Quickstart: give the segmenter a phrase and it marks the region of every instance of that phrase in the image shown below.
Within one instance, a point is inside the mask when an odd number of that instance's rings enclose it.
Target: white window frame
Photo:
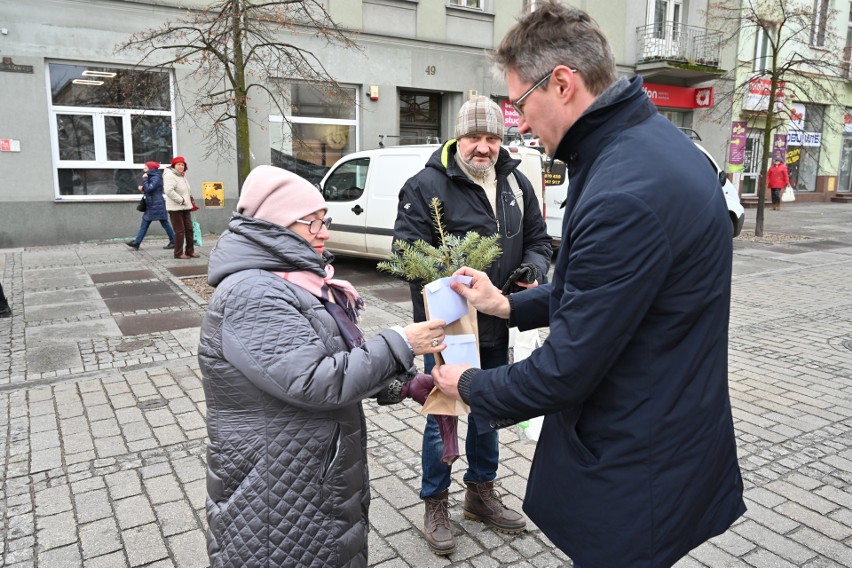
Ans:
[[[539,7],[541,0],[524,0],[523,5],[523,13],[526,14],[533,12]]]
[[[470,9],[484,11],[484,6],[485,0],[449,0],[449,5],[456,7],[462,7]]]
[[[771,62],[771,44],[768,36],[762,27],[758,27],[755,36],[755,46],[753,66],[753,71],[766,71],[770,68]]]
[[[658,9],[661,0],[648,0],[646,12],[646,24],[653,26],[654,37],[661,39],[666,38],[677,40],[676,35],[680,32],[679,27],[684,21],[683,0],[662,0],[666,4],[665,13],[659,14]],[[674,37],[668,38],[667,32]],[[656,28],[659,20],[660,29]]]
[[[355,152],[360,151],[360,116],[358,103],[363,90],[360,86],[342,84],[340,88],[352,89],[353,93],[353,107],[355,110],[355,117],[351,119],[323,118],[287,115],[285,120],[285,115],[275,114],[269,116],[270,131],[286,122],[293,124],[337,125],[338,126],[353,126],[355,131]]]
[[[826,35],[829,23],[828,18],[829,12],[831,8],[831,4],[830,0],[814,0],[813,19],[813,24],[810,45],[814,47],[825,47],[825,43]]]
[[[47,61],[45,77],[47,93],[50,137],[54,183],[54,200],[59,201],[138,201],[138,195],[115,194],[65,195],[60,194],[58,170],[70,168],[89,169],[135,169],[142,170],[144,163],[133,163],[131,119],[133,115],[160,116],[168,116],[174,125],[174,77],[169,71],[169,99],[172,111],[161,111],[141,109],[122,109],[99,107],[89,107],[54,105],[51,85],[50,64],[120,68],[128,68],[125,66],[102,63],[67,61]],[[59,142],[57,126],[57,115],[93,116],[95,160],[60,160]],[[104,120],[105,116],[122,116],[125,161],[107,160],[106,134]],[[177,148],[175,128],[172,128],[172,148]]]

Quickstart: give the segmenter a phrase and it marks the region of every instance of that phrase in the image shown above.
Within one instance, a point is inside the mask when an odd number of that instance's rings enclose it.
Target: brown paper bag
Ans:
[[[428,414],[458,416],[470,413],[470,408],[464,403],[446,396],[435,386],[420,409],[421,414]],[[476,339],[476,344],[478,352],[478,331],[477,312],[468,301],[468,313],[449,325],[445,327],[445,335],[458,335],[473,334]],[[424,305],[427,318],[429,320],[429,312],[428,301],[424,292]],[[438,365],[445,364],[440,353],[434,353]]]

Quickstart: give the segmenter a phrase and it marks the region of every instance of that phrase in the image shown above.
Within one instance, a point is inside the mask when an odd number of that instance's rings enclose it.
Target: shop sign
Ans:
[[[747,135],[746,121],[733,121],[729,146],[727,172],[742,172],[743,168]]]
[[[787,134],[787,146],[794,146],[817,147],[821,145],[821,133],[817,132],[792,131]]]
[[[806,114],[805,105],[801,103],[791,103],[789,111],[789,121],[788,128],[792,130],[800,131],[804,130],[804,125]]]
[[[776,159],[784,162],[786,161],[787,147],[787,135],[783,134],[774,134],[772,153],[773,162]]]
[[[500,99],[500,105],[504,120],[504,128],[517,127],[520,121],[520,116],[516,110],[511,105],[508,99]]]
[[[769,102],[769,98],[771,83],[770,79],[753,79],[749,82],[748,91],[744,100],[743,105],[743,110],[760,111],[767,111]],[[779,81],[775,95],[775,111],[781,110],[784,106],[785,92],[785,83]]]
[[[558,186],[564,183],[566,171],[566,163],[559,161],[550,161],[546,167],[545,165],[544,174],[545,186]]]
[[[21,152],[20,140],[10,139],[6,138],[2,138],[0,141],[0,152]]]
[[[713,106],[714,98],[713,99],[714,91],[712,87],[700,88],[689,88],[649,83],[645,83],[642,88],[656,106],[661,107],[693,109],[696,108],[708,108]]]
[[[12,57],[2,57],[2,63],[0,63],[0,71],[7,72],[11,72],[26,73],[33,74],[33,66],[29,65],[21,65],[13,63]]]

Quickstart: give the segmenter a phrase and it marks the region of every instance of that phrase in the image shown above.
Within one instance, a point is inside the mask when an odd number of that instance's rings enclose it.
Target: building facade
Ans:
[[[728,0],[725,5],[739,9],[739,21],[735,22],[737,54],[725,89],[731,91],[727,105],[715,116],[730,138],[727,151],[728,170],[746,205],[755,204],[760,191],[766,191],[765,182],[759,178],[760,166],[778,156],[786,161],[797,201],[852,201],[852,86],[849,63],[852,40],[852,3],[848,0],[799,0],[793,3],[776,1],[762,4],[752,4],[739,0]],[[776,125],[771,135],[769,156],[764,153],[764,129],[767,120],[772,62],[772,38],[777,30],[779,40],[775,68],[786,68],[775,94]],[[773,24],[764,28],[757,24],[761,21]],[[789,18],[782,20],[782,5]]]
[[[115,49],[135,33],[185,18],[188,12],[211,5],[205,0],[35,0],[0,3],[0,248],[128,238],[138,230],[137,185],[145,161],[154,160],[167,164],[172,155],[184,155],[189,166],[187,174],[198,199],[207,187],[218,191],[196,214],[205,232],[222,232],[238,198],[236,158],[230,154],[207,155],[208,129],[192,120],[181,106],[181,95],[200,88],[189,67],[178,63],[166,71],[138,66],[140,54]],[[506,86],[493,76],[487,56],[523,12],[535,9],[536,0],[323,0],[333,20],[358,42],[358,50],[329,45],[303,28],[282,28],[281,37],[311,52],[344,89],[346,102],[329,104],[312,85],[280,76],[288,100],[251,99],[250,110],[251,165],[271,164],[289,168],[316,182],[342,154],[386,145],[444,140],[452,136],[456,111],[471,94],[484,94],[503,104],[507,128],[518,122],[508,107]],[[706,22],[707,0],[620,0],[609,2],[570,1],[599,21],[613,46],[620,75],[643,74],[648,93],[670,120],[697,133],[705,147],[722,163],[730,132],[709,118],[708,107],[714,106],[713,81],[733,65],[736,53],[726,51]]]

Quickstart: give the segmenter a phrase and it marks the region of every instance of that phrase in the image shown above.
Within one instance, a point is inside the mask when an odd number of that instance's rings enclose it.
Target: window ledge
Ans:
[[[447,5],[446,9],[448,13],[457,12],[461,15],[464,14],[466,18],[471,16],[484,21],[493,21],[495,16],[493,12],[489,12],[482,9],[472,8],[461,6],[451,5]]]

